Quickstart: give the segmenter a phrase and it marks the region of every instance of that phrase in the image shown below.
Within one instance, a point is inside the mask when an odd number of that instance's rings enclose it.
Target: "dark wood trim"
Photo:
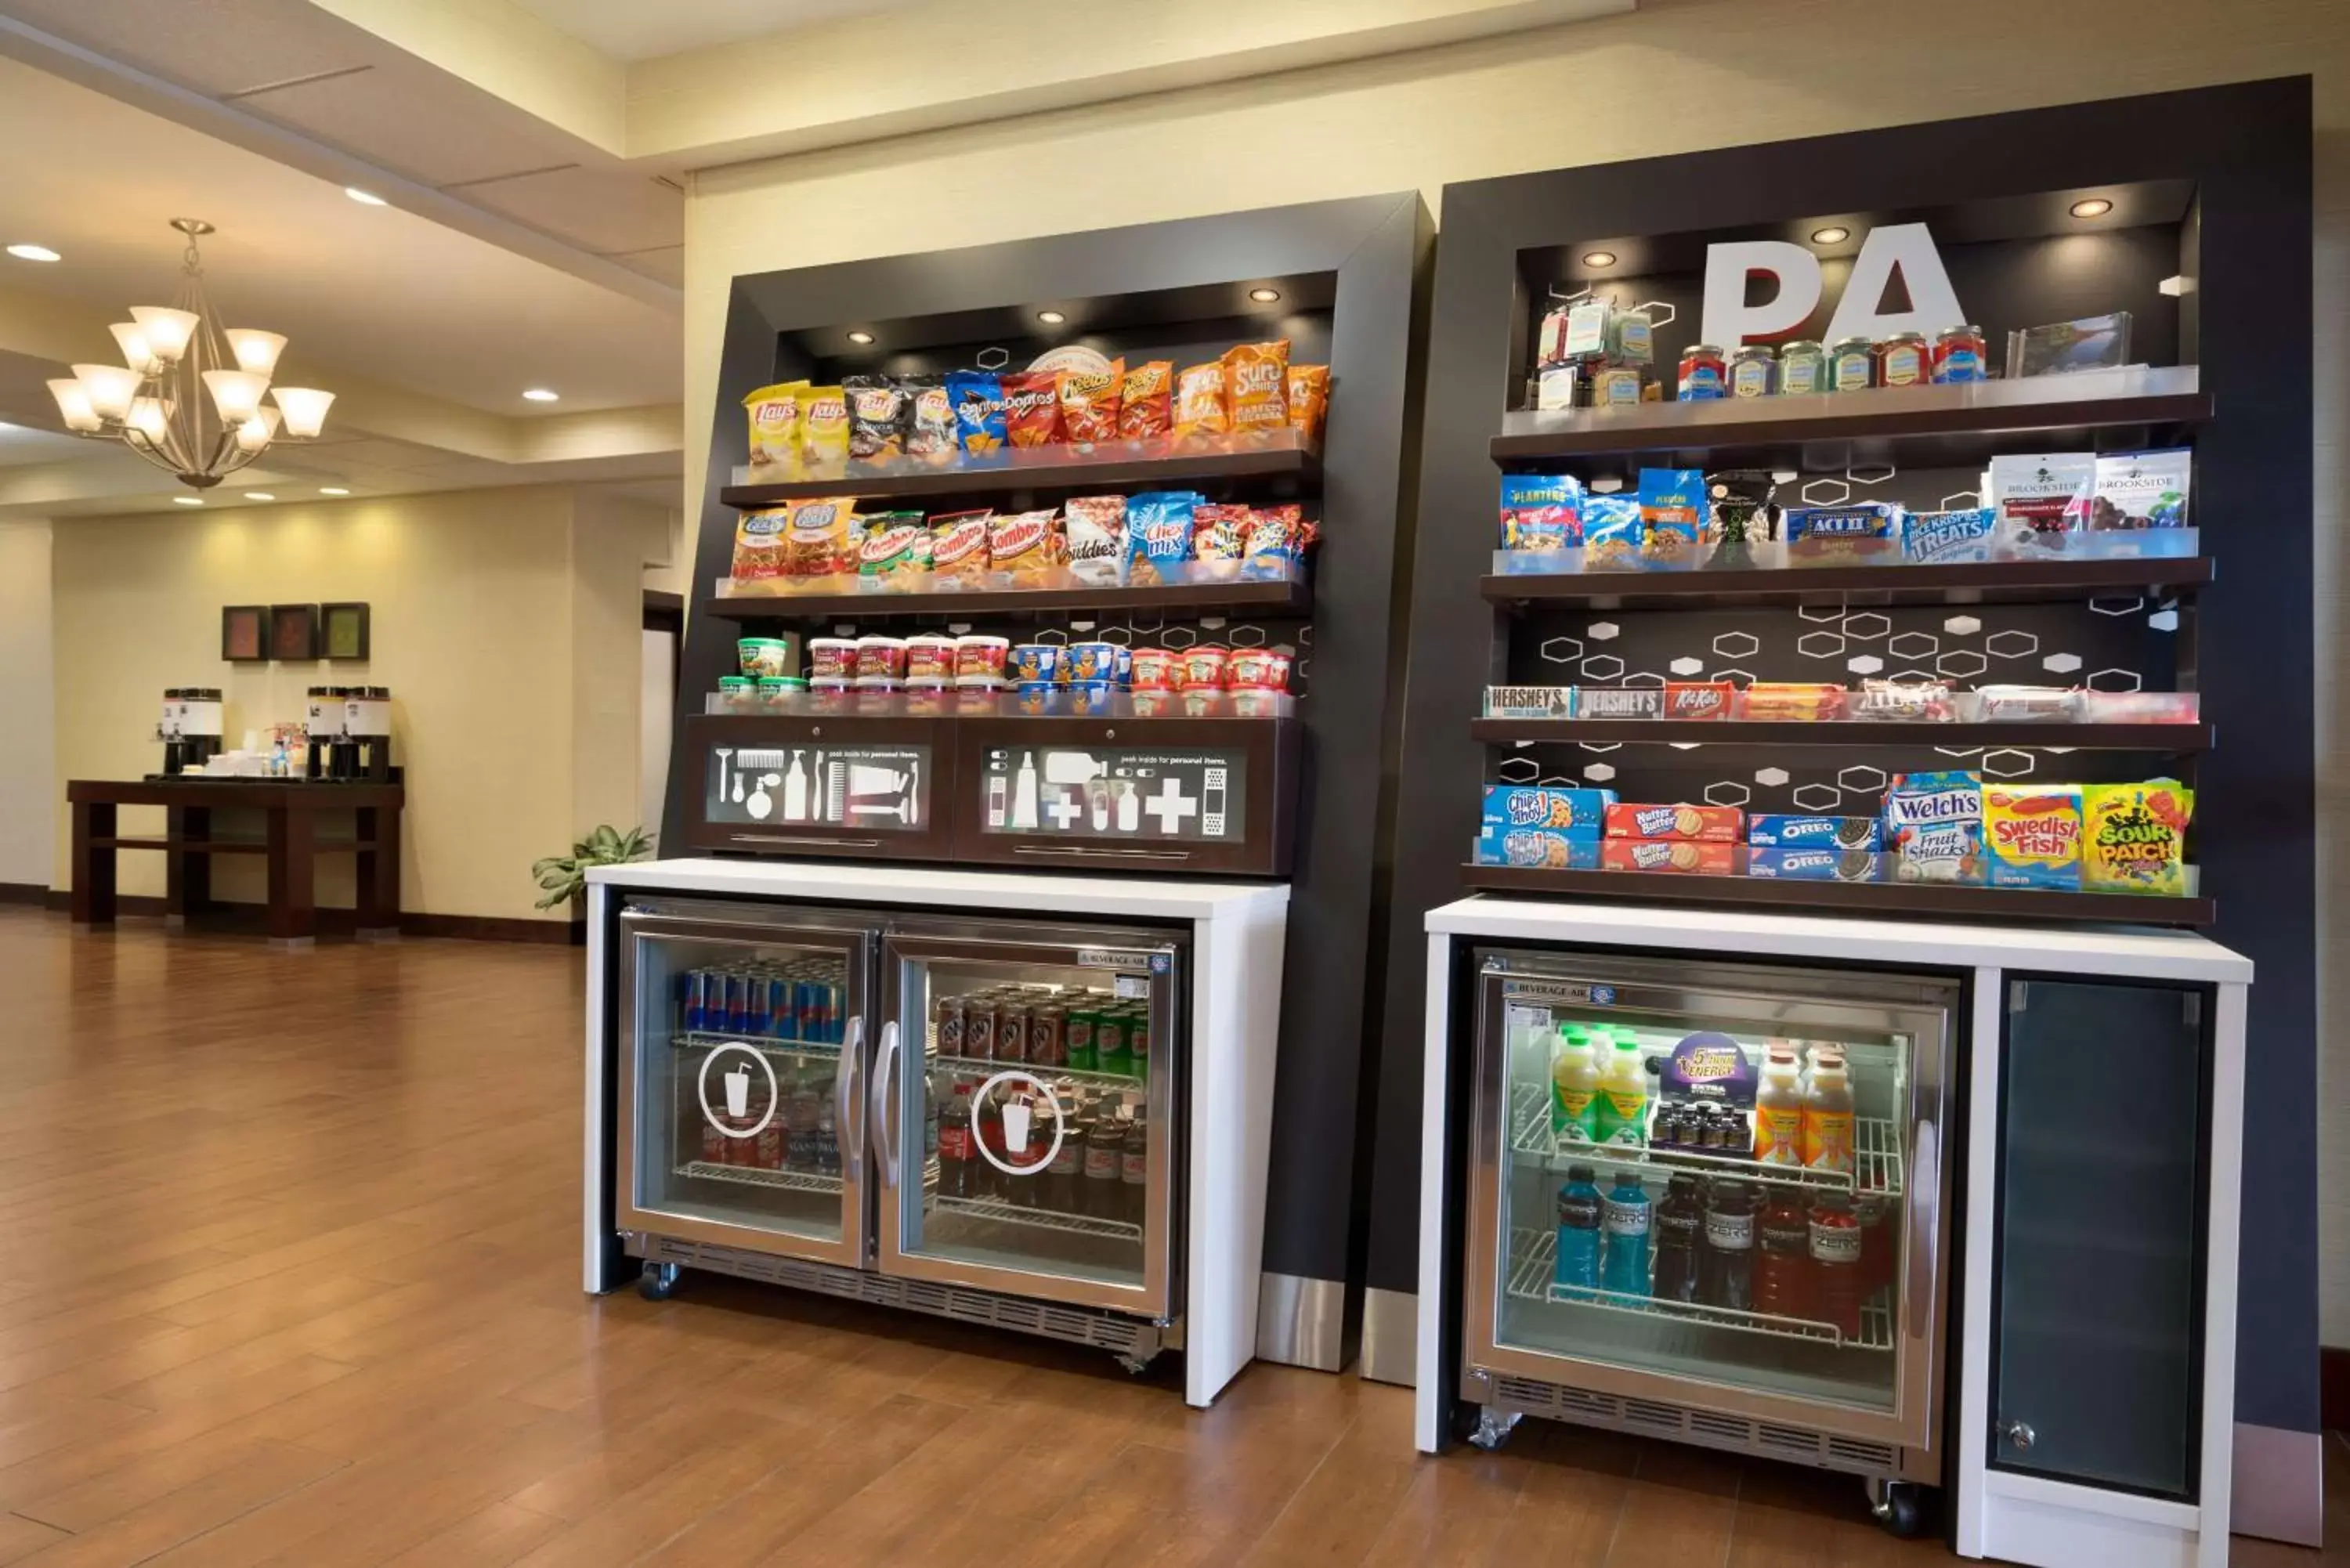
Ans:
[[[2050,602],[2121,594],[2166,596],[2189,593],[2213,581],[2213,562],[2208,557],[2131,557],[2107,559],[1643,573],[1615,572],[1488,575],[1480,583],[1483,598],[1499,605],[1624,608],[1840,606],[1854,607],[1908,605]]]
[[[0,906],[14,905],[47,907],[54,896],[46,883],[0,882]]]
[[[409,911],[399,914],[396,928],[403,936],[550,945],[578,945],[585,926],[578,919],[532,919],[437,914]],[[265,929],[266,909],[263,904],[216,901],[192,920],[193,928],[258,933]],[[172,913],[165,897],[149,895],[119,895],[116,899],[118,916],[129,918],[165,918]],[[319,935],[349,936],[359,929],[359,910],[328,907],[314,911]],[[40,898],[0,898],[0,903],[22,902],[61,912],[70,909],[69,893],[45,889]]]
[[[682,595],[671,591],[648,588],[642,591],[643,606],[648,614],[659,612],[682,612],[684,598]]]
[[[1727,720],[1616,720],[1480,718],[1470,721],[1471,734],[1483,743],[1561,742],[1698,743],[1740,746],[1865,747],[1901,744],[2126,751],[2183,755],[2210,750],[2214,728],[2210,723],[2147,723],[1918,722],[1861,721],[1808,722]]]
[[[852,494],[861,500],[910,498],[980,498],[1077,491],[1151,490],[1243,481],[1266,482],[1272,493],[1294,496],[1318,492],[1323,475],[1320,455],[1303,448],[1273,447],[1230,452],[1174,452],[1165,456],[1113,461],[1024,462],[998,467],[951,467],[887,475],[855,475],[725,486],[720,493],[720,504],[736,509],[764,507],[795,499]]]
[[[579,945],[586,926],[577,919],[531,919],[430,914],[403,911],[398,929],[407,936],[549,945]]]
[[[700,601],[700,613],[728,621],[855,621],[913,618],[955,622],[1006,615],[1064,615],[1111,610],[1146,610],[1178,618],[1216,615],[1301,616],[1310,611],[1311,593],[1305,582],[1280,580],[904,594],[847,594],[712,597]]]
[[[176,780],[70,780],[67,795],[70,804],[249,808],[265,810],[334,810],[369,807],[399,808],[405,800],[401,784],[309,783],[306,781],[198,778]]]
[[[2350,1430],[2350,1347],[2321,1346],[2319,1350],[2319,1383],[2321,1424],[2328,1431]]]
[[[2186,927],[2210,926],[2217,916],[2210,898],[1980,887],[1923,882],[1851,883],[1738,876],[1468,865],[1461,867],[1461,884],[1476,890],[1657,902],[1710,903],[1806,911],[1821,909],[1864,913],[1897,913],[1941,918],[2018,919],[2105,924],[2124,923]]]

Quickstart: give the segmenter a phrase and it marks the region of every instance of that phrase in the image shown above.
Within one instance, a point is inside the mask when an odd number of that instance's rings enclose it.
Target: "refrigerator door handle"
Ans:
[[[859,1097],[856,1083],[861,1072],[864,1020],[861,1014],[851,1017],[846,1024],[841,1069],[837,1077],[836,1106],[836,1127],[850,1131],[854,1146],[845,1153],[844,1167],[850,1171],[860,1172],[866,1150],[865,1122],[855,1111]]]
[[[886,1021],[881,1029],[879,1054],[875,1066],[868,1102],[871,1135],[879,1151],[883,1185],[894,1189],[899,1183],[899,1150],[892,1131],[894,1122],[889,1106],[891,1071],[897,1061],[899,1045],[899,1029],[896,1019]]]

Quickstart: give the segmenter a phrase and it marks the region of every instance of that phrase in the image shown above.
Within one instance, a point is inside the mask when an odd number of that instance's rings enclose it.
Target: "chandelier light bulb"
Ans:
[[[120,366],[94,364],[75,364],[72,369],[79,385],[85,389],[91,408],[101,419],[120,421],[127,418],[142,378],[134,370]]]
[[[58,406],[62,419],[70,431],[86,433],[98,432],[102,427],[103,421],[92,405],[87,389],[78,380],[71,379],[49,379],[47,384]]]
[[[176,363],[182,358],[199,326],[201,318],[193,312],[172,307],[140,306],[131,308],[131,314],[154,357],[166,365]]]
[[[224,334],[241,369],[266,376],[271,375],[288,339],[283,335],[252,328],[228,328]]]
[[[113,323],[109,328],[121,348],[128,367],[144,377],[157,374],[161,368],[142,331],[135,322]]]
[[[203,372],[203,379],[224,425],[240,425],[258,410],[263,394],[268,389],[268,378],[265,375],[242,370],[207,369]]]
[[[275,388],[269,393],[284,414],[284,429],[288,436],[298,439],[313,438],[319,433],[328,409],[336,395],[321,389],[295,388]]]
[[[156,398],[139,398],[134,400],[126,422],[151,442],[161,444],[166,433],[168,425],[168,412],[163,402]]]
[[[256,453],[266,448],[276,437],[283,415],[276,408],[260,408],[238,426],[236,439],[238,449],[248,453]]]

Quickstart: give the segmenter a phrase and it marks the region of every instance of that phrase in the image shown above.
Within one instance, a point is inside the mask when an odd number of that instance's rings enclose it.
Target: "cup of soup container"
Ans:
[[[867,636],[857,639],[857,675],[860,678],[887,678],[902,680],[907,671],[908,646],[906,639],[882,636]]]
[[[763,677],[757,682],[759,706],[765,711],[785,711],[795,706],[807,691],[807,683],[805,680],[790,677]]]
[[[1180,655],[1176,675],[1176,684],[1180,691],[1219,690],[1225,684],[1229,653],[1225,648],[1215,646],[1201,646],[1184,650]]]
[[[796,676],[797,672],[791,663],[792,646],[788,639],[744,638],[738,640],[739,669],[743,675],[753,679]]]
[[[1235,690],[1279,690],[1282,673],[1280,656],[1266,649],[1236,649],[1231,652],[1226,664],[1226,686]]]
[[[915,714],[938,715],[951,711],[953,688],[941,681],[931,680],[919,680],[910,676],[902,692],[904,711]]]
[[[998,711],[1002,702],[1003,690],[1000,682],[987,681],[982,684],[972,684],[960,680],[955,690],[954,711],[966,715],[979,715],[993,714]]]
[[[1268,718],[1281,716],[1288,699],[1284,693],[1271,690],[1241,689],[1227,692],[1226,697],[1234,716],[1244,718]]]
[[[1017,681],[1013,687],[1014,711],[1024,714],[1039,715],[1054,712],[1059,687],[1050,680]]]
[[[1134,715],[1139,718],[1170,716],[1178,711],[1179,695],[1171,691],[1138,689],[1132,692],[1130,700]]]
[[[1005,638],[984,635],[966,635],[956,638],[956,674],[959,680],[987,679],[1001,681],[1005,678],[1009,643]]]
[[[919,679],[941,681],[952,680],[958,672],[958,642],[954,638],[927,633],[909,639],[906,643],[905,674],[910,680]]]
[[[810,680],[809,701],[812,708],[818,712],[844,712],[849,711],[853,692],[850,680],[846,678],[828,678],[817,677]]]
[[[1069,644],[1066,651],[1066,679],[1070,683],[1117,680],[1119,649],[1116,645],[1106,641],[1081,641]]]
[[[1006,663],[1006,677],[1015,683],[1044,681],[1049,683],[1060,679],[1064,665],[1064,650],[1060,646],[1038,643],[1014,645],[1009,651]]]
[[[833,638],[810,639],[807,644],[811,679],[815,680],[847,680],[858,674],[858,644],[855,639]]]
[[[1176,694],[1180,701],[1181,715],[1188,717],[1218,717],[1226,711],[1226,693],[1219,688],[1189,688]]]
[[[1071,712],[1086,716],[1100,716],[1111,713],[1116,691],[1115,682],[1108,680],[1082,680],[1071,681],[1067,689]]]
[[[1172,691],[1177,683],[1178,655],[1167,649],[1159,648],[1138,648],[1131,651],[1129,683],[1135,691]]]

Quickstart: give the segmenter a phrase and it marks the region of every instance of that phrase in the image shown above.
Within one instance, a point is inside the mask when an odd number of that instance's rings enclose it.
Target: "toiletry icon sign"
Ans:
[[[704,1059],[698,1078],[698,1098],[706,1121],[723,1137],[733,1139],[754,1137],[774,1119],[780,1103],[780,1092],[774,1070],[764,1054],[742,1042],[726,1042],[713,1048]],[[767,1095],[764,1109],[747,1126],[743,1125],[749,1117],[753,1064],[766,1076]],[[724,1114],[712,1105],[712,1070],[723,1060],[730,1064],[719,1075]]]

